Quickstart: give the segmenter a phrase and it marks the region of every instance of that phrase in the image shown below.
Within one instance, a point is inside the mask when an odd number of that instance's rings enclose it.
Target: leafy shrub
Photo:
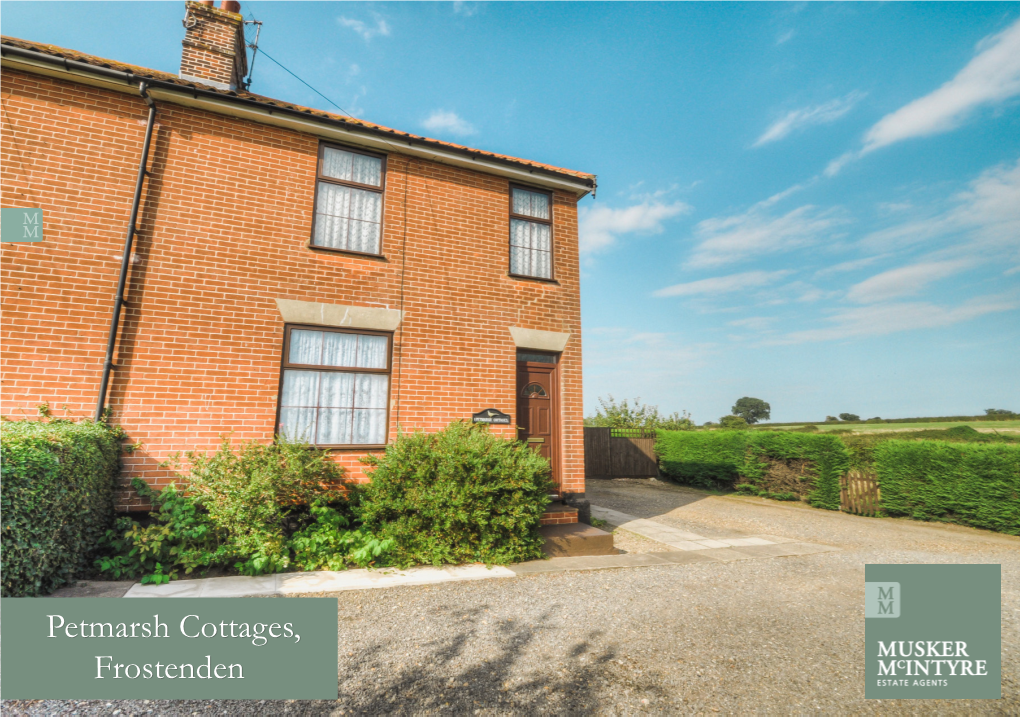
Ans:
[[[804,433],[815,433],[819,431],[819,428],[815,425],[807,425],[791,430],[794,431]]]
[[[980,444],[892,440],[876,445],[873,450],[874,465],[882,494],[882,508],[891,515],[904,515],[923,520],[938,519],[1020,535],[1020,446],[1005,444]]]
[[[847,422],[860,422],[860,416],[855,414],[849,413],[839,413],[839,420]]]
[[[740,430],[748,428],[748,422],[743,417],[732,415],[722,416],[719,423],[723,429],[732,430]]]
[[[626,398],[621,402],[617,402],[611,394],[607,399],[599,398],[600,407],[593,416],[584,419],[585,426],[619,428],[635,428],[673,430],[692,430],[696,427],[687,412],[664,415],[660,414],[657,406],[641,404],[640,398],[635,398],[632,406]]]
[[[3,566],[2,596],[32,596],[49,593],[74,579],[78,573],[88,568],[97,546],[113,520],[113,494],[119,474],[122,430],[102,423],[55,420],[50,422],[34,421],[4,421],[0,453],[3,480],[2,501],[2,533],[0,537],[0,560]]]
[[[126,515],[118,518],[113,529],[107,530],[103,548],[106,554],[95,560],[95,565],[101,572],[114,579],[141,577],[141,583],[161,584],[178,578],[181,571],[189,575],[196,569],[206,569],[220,562],[220,552],[223,536],[200,505],[200,500],[187,495],[171,484],[157,494],[142,479],[136,478],[132,480],[132,487],[154,508],[150,514],[151,523],[146,527]]]
[[[488,432],[485,426],[455,422],[438,433],[401,434],[387,447],[384,455],[364,458],[372,482],[366,486],[358,509],[366,528],[381,538],[395,541],[390,557],[399,565],[480,562],[499,564],[542,558],[543,538],[537,533],[541,515],[548,504],[551,487],[548,462],[519,442],[504,440]]]
[[[343,468],[331,460],[327,451],[281,438],[268,446],[253,441],[241,444],[235,453],[228,437],[224,439],[219,450],[212,455],[196,452],[186,452],[187,475],[183,476],[189,490],[208,512],[209,520],[223,538],[216,555],[218,561],[236,559],[235,568],[245,575],[256,575],[278,571],[289,567],[290,559],[286,538],[286,523],[293,514],[314,503],[338,503],[344,500],[342,484],[345,473]],[[171,465],[182,466],[181,458],[173,457]]]
[[[345,569],[349,562],[364,568],[383,558],[396,545],[393,539],[380,539],[364,529],[349,530],[350,520],[341,512],[320,502],[316,502],[308,508],[314,522],[293,534],[288,543],[293,552],[293,564],[304,571],[325,570],[337,571]]]
[[[807,481],[803,491],[814,506],[835,510],[840,508],[839,479],[849,467],[850,455],[838,437],[779,431],[715,431],[690,433],[661,432],[655,446],[663,475],[678,482],[708,488],[719,487],[728,488],[738,483],[752,486],[756,492],[765,489],[758,484],[766,478],[771,461],[803,461]]]

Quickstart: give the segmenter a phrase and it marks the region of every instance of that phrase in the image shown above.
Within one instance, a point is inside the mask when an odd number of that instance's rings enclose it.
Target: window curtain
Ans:
[[[377,187],[381,185],[382,165],[382,159],[354,153],[334,148],[326,147],[323,152],[321,174],[333,178]]]
[[[363,444],[385,444],[387,429],[386,423],[389,376],[385,374],[286,369],[284,373],[278,433],[289,439],[324,445]],[[382,336],[295,329],[291,331],[289,363],[327,366],[384,369],[388,366],[388,339]]]
[[[549,225],[523,220],[511,219],[511,273],[542,278],[551,278],[552,265],[551,260],[551,229]]]
[[[319,246],[377,254],[380,252],[382,195],[378,193],[320,181],[318,187],[314,243]]]

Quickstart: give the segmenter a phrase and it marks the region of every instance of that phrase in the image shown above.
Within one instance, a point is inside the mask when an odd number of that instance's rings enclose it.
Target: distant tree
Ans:
[[[847,413],[842,413],[838,416],[840,420],[848,422],[856,422],[860,421],[860,416],[855,414]]]
[[[660,414],[657,406],[642,404],[639,398],[635,398],[632,404],[626,399],[619,403],[611,394],[604,399],[599,397],[600,408],[596,412],[594,416],[586,417],[583,423],[587,426],[592,426],[616,428],[636,428],[674,430],[692,430],[696,427],[687,412],[675,412],[669,415]]]
[[[881,417],[875,416],[877,417],[873,417],[866,420],[866,423],[880,423],[883,421]]]
[[[743,417],[732,415],[728,415],[720,418],[720,424],[723,429],[736,430],[743,430],[749,428],[749,424]]]
[[[825,423],[838,423],[839,419],[837,417],[831,416],[827,416],[825,420]]]
[[[985,412],[987,417],[998,418],[1011,418],[1018,415],[1014,412],[1009,410],[997,409],[986,409]]]
[[[731,409],[732,415],[738,416],[744,419],[747,424],[754,424],[761,420],[770,418],[770,405],[766,402],[757,398],[747,397],[739,398]]]

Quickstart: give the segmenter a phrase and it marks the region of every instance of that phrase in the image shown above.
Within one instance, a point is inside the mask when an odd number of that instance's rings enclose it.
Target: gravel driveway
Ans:
[[[653,481],[589,481],[591,503],[708,535],[771,534],[840,547],[839,551],[804,556],[554,574],[342,594],[339,609],[339,701],[295,701],[73,701],[3,702],[7,715],[681,715],[1019,715],[1020,704],[1020,539],[989,532],[903,520],[863,518],[755,498],[715,496]],[[865,563],[998,563],[1002,565],[1003,699],[969,701],[865,701],[863,586]]]

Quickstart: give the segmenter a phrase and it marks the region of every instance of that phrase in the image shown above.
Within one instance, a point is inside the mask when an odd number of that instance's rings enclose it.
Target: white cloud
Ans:
[[[916,294],[931,282],[950,276],[973,264],[968,259],[936,262],[922,262],[880,273],[851,287],[847,294],[849,300],[858,303],[874,303],[904,296]]]
[[[473,2],[465,2],[460,0],[456,0],[453,4],[453,9],[454,13],[466,17],[470,17],[476,14],[479,9],[479,3]]]
[[[845,165],[859,157],[858,152],[847,152],[830,162],[825,168],[824,173],[826,177],[834,177]]]
[[[882,254],[855,260],[846,261],[817,271],[813,277],[817,279],[835,274],[853,271],[870,265],[888,256],[887,254]]]
[[[781,45],[785,43],[791,39],[796,35],[796,31],[792,29],[780,34],[776,39],[776,45]]]
[[[435,110],[423,121],[422,125],[429,131],[439,133],[447,133],[458,136],[463,136],[475,134],[476,130],[473,125],[463,119],[454,112],[443,110]]]
[[[753,316],[728,322],[727,325],[753,330],[767,330],[771,324],[775,322],[776,318],[774,317]]]
[[[978,54],[952,79],[933,92],[910,103],[881,119],[864,137],[864,153],[902,140],[945,132],[958,127],[973,110],[981,106],[1004,100],[1020,93],[1020,20],[1003,31],[982,41],[976,48]]]
[[[780,252],[811,245],[834,234],[835,229],[848,221],[839,208],[822,211],[811,205],[805,205],[779,217],[766,215],[756,208],[739,215],[704,220],[695,227],[695,235],[699,242],[686,266],[692,268],[719,266],[763,254]]]
[[[941,238],[964,234],[969,240],[957,245],[955,251],[972,255],[980,253],[992,256],[1014,256],[1020,248],[1020,160],[988,169],[971,182],[968,189],[955,195],[952,199],[953,207],[931,217],[903,222],[865,236],[860,242],[863,247],[873,249],[895,249],[923,243],[932,244]]]
[[[725,276],[709,278],[662,288],[654,292],[655,297],[664,297],[706,295],[716,295],[747,290],[766,286],[780,280],[792,272],[785,270],[769,272],[757,270]]]
[[[959,306],[951,308],[921,302],[913,303],[888,303],[855,308],[842,311],[828,318],[833,327],[796,331],[766,342],[768,344],[794,344],[886,335],[905,331],[943,327],[974,319],[983,315],[1017,309],[1020,305],[1016,299],[990,296],[975,298]]]
[[[598,204],[581,208],[579,215],[579,243],[581,252],[592,252],[611,246],[619,235],[637,232],[646,233],[658,233],[663,231],[662,221],[692,211],[692,206],[680,201],[667,204],[654,201],[645,201],[639,204],[621,208],[611,208]]]
[[[372,26],[360,20],[348,18],[343,16],[337,18],[337,22],[344,27],[350,28],[363,37],[367,42],[376,36],[390,36],[390,28],[386,21],[376,14],[375,18],[376,24]]]
[[[808,126],[833,122],[847,113],[864,97],[865,93],[854,91],[843,97],[835,99],[820,105],[805,107],[791,111],[771,125],[758,139],[753,145],[756,147],[782,139],[794,131]]]

